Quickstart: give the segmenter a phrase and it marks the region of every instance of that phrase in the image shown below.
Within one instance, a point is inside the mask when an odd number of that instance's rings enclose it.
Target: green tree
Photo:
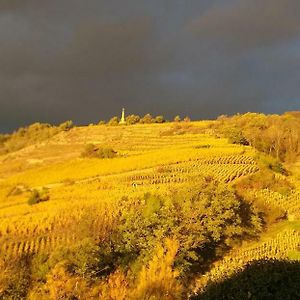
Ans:
[[[28,200],[28,204],[31,205],[37,204],[41,202],[48,201],[50,197],[49,198],[49,194],[48,189],[44,188],[40,191],[39,191],[35,189],[32,191],[30,196]]]
[[[243,203],[227,186],[213,181],[200,183],[198,187],[189,187],[183,190],[175,191],[170,198],[164,199],[156,195],[147,194],[132,207],[123,215],[119,240],[115,242],[120,252],[125,254],[129,257],[149,257],[156,244],[163,241],[166,237],[177,240],[180,244],[180,248],[178,253],[176,262],[183,267],[187,267],[192,263],[199,260],[207,247],[216,248],[218,245],[228,247],[236,238],[246,234],[255,234],[260,228],[255,227],[254,224],[260,224],[260,220],[256,213],[250,209],[245,212]]]
[[[227,128],[227,130],[225,132],[226,137],[228,137],[230,143],[237,144],[245,145],[249,145],[249,143],[248,141],[243,134],[242,130],[238,129],[240,128],[233,127],[231,128]]]
[[[161,115],[157,116],[155,118],[155,123],[164,123],[165,121],[164,117]]]
[[[99,159],[108,158],[113,158],[117,156],[117,152],[112,149],[113,148],[107,147],[100,147],[93,144],[87,144],[85,147],[85,148],[81,155],[82,157],[93,158],[101,158]]]
[[[153,118],[152,118],[151,114],[146,114],[142,119],[141,117],[140,123],[147,124],[149,124],[153,122]]]
[[[117,116],[112,117],[109,121],[108,124],[108,125],[113,126],[117,126],[118,125],[120,120],[119,119]]]
[[[178,115],[174,117],[174,122],[181,122],[181,119],[179,115]]]
[[[140,119],[141,118],[137,115],[132,114],[132,115],[127,116],[126,119],[126,124],[131,125],[138,123],[139,123]]]

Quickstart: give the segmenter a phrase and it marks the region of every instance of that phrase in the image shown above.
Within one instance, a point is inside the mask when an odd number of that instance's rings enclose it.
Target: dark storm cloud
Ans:
[[[299,107],[300,91],[300,38],[299,29],[300,9],[298,1],[260,0],[235,1],[157,0],[150,1],[132,0],[125,1],[115,0],[108,1],[90,0],[60,0],[44,1],[9,0],[0,2],[0,131],[10,130],[18,126],[36,121],[59,122],[71,118],[77,123],[91,123],[117,114],[124,105],[128,112],[142,114],[148,113],[161,114],[171,117],[177,114],[189,115],[193,118],[209,118],[225,113],[252,111],[278,112]]]
[[[300,33],[300,1],[296,0],[241,0],[228,5],[214,6],[203,15],[191,22],[190,29],[200,37],[205,37],[209,39],[216,39],[224,43],[230,48],[247,49],[274,45],[286,42],[292,39],[299,37]]]
[[[123,73],[127,73],[144,70],[152,66],[155,62],[156,57],[150,55],[150,49],[153,37],[153,29],[149,20],[145,19],[139,19],[126,22],[109,24],[95,23],[85,23],[78,27],[71,38],[71,42],[65,48],[58,60],[67,73],[71,71],[86,74],[91,74],[101,75],[105,77],[115,73],[118,76]]]
[[[19,10],[24,7],[25,7],[30,4],[36,4],[33,2],[35,2],[34,0],[30,1],[26,0],[22,1],[18,0],[2,0],[0,3],[0,10],[3,11],[10,11]]]

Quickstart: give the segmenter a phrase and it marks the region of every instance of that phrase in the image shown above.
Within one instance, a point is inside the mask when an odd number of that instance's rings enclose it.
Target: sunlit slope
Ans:
[[[228,184],[243,176],[256,172],[258,168],[254,159],[255,152],[249,147],[228,144],[227,140],[210,136],[204,121],[177,128],[170,124],[157,125],[159,124],[117,127],[101,126],[94,126],[75,128],[68,132],[61,133],[48,141],[8,155],[1,158],[0,173],[2,177],[0,184],[0,250],[10,256],[16,256],[26,253],[34,253],[49,252],[59,245],[68,245],[76,241],[80,235],[79,229],[86,225],[86,230],[99,241],[113,230],[120,209],[126,205],[122,201],[123,197],[134,197],[149,192],[168,194],[175,185],[183,185],[200,177],[211,176]],[[111,147],[118,152],[118,157],[113,159],[90,159],[80,157],[81,152],[88,143]],[[31,206],[27,203],[31,189],[40,189],[44,187],[49,188],[50,200]]]
[[[61,132],[52,138],[43,142],[0,157],[1,166],[0,171],[0,179],[25,170],[66,161],[79,157],[85,145],[89,143],[99,144],[103,146],[109,146],[114,148],[124,156],[132,155],[151,150],[155,150],[175,145],[179,147],[188,143],[197,143],[200,136],[191,133],[197,132],[205,132],[208,122],[193,122],[193,124],[184,126],[191,134],[185,134],[185,138],[181,138],[179,130],[173,136],[170,123],[164,124],[139,125],[122,127],[114,126],[96,126],[76,127],[69,131]]]

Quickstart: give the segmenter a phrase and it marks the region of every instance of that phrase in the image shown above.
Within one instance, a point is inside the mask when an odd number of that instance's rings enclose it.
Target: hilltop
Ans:
[[[214,121],[181,121],[118,125],[117,121],[104,124],[76,127],[70,121],[58,126],[36,124],[1,139],[0,174],[0,270],[0,298],[7,299],[183,299],[190,297],[197,299],[218,299],[220,291],[233,291],[231,279],[240,280],[264,263],[270,272],[270,284],[274,284],[273,269],[280,275],[286,267],[294,279],[287,284],[292,296],[298,293],[298,275],[300,212],[300,121],[298,112],[281,115],[246,114],[231,117],[223,116]],[[243,299],[245,290],[258,299],[266,299],[257,294],[260,287],[248,286],[232,299]]]

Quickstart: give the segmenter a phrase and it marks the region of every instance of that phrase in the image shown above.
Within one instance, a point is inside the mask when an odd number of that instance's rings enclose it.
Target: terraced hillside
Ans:
[[[46,255],[54,251],[63,245],[67,247],[81,241],[83,227],[89,237],[101,244],[116,228],[121,210],[128,205],[126,199],[139,198],[148,193],[154,193],[161,196],[168,195],[175,189],[203,178],[210,178],[230,187],[244,177],[258,172],[260,168],[255,158],[256,153],[251,147],[231,144],[224,138],[215,138],[208,129],[209,122],[194,122],[177,127],[173,123],[126,126],[96,126],[80,127],[61,133],[46,141],[0,157],[0,246],[1,256],[11,260],[17,259],[25,256]],[[287,258],[299,249],[300,241],[297,229],[291,229],[288,221],[283,231],[274,236],[246,243],[235,248],[220,260],[215,261],[208,272],[198,275],[195,285],[190,286],[190,292],[200,293],[210,281],[219,280],[241,269],[251,260],[270,258]],[[299,199],[300,191],[297,187],[292,193],[286,196],[267,189],[252,192],[252,197],[262,200],[266,206],[282,209],[292,216],[295,226],[299,216]],[[85,158],[80,155],[88,143],[104,147],[112,147],[117,153],[117,157],[112,159]],[[28,200],[34,190],[47,193],[49,199],[34,205],[29,205]]]
[[[2,162],[1,168],[6,169],[11,165],[18,164],[21,171],[11,170],[12,175],[1,178],[1,200],[0,208],[1,228],[0,241],[1,249],[9,255],[14,255],[44,251],[49,251],[61,243],[72,243],[76,237],[75,233],[70,234],[66,228],[79,222],[86,209],[91,208],[103,213],[105,205],[111,206],[123,195],[130,196],[155,190],[163,193],[167,191],[170,186],[194,180],[197,176],[212,176],[221,181],[230,182],[242,176],[256,172],[258,168],[253,159],[253,151],[247,148],[229,144],[223,139],[217,139],[201,133],[195,133],[179,135],[163,135],[170,125],[138,125],[124,128],[102,126],[82,128],[75,128],[69,132],[60,134],[49,141],[2,157]],[[99,144],[112,147],[119,153],[119,157],[112,160],[105,160],[80,158],[80,154],[86,143]],[[42,188],[49,188],[50,201],[34,206],[29,206],[27,202],[30,190]],[[193,129],[201,129],[201,123],[193,125]],[[101,228],[102,224],[95,223],[95,227]]]

